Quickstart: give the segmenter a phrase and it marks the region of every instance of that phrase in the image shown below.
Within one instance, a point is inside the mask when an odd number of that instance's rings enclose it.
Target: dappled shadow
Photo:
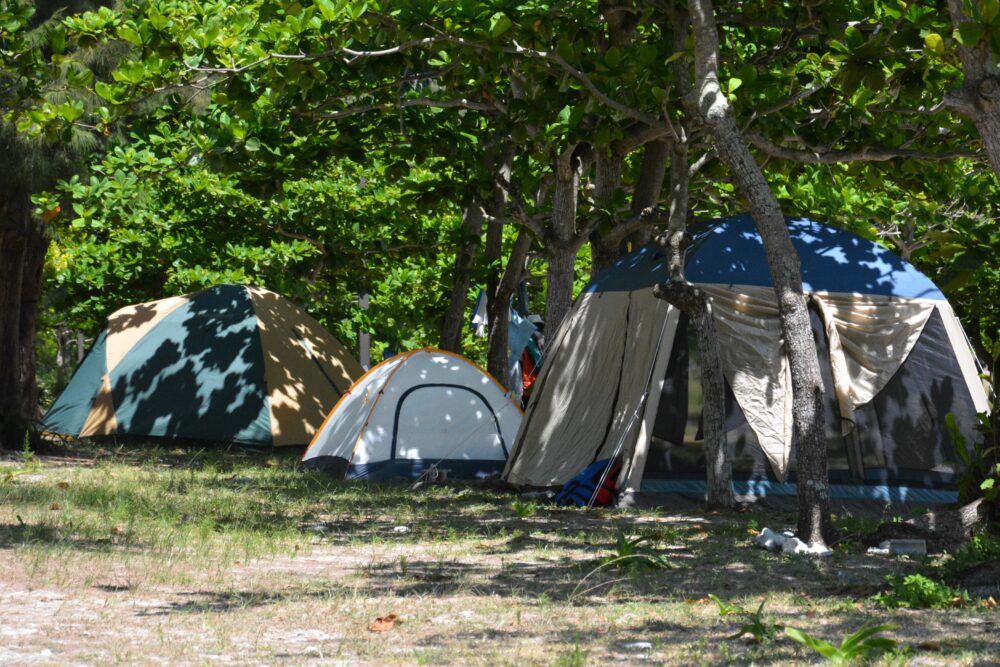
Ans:
[[[0,549],[15,549],[23,547],[57,547],[86,552],[120,552],[138,553],[148,550],[148,546],[142,543],[110,534],[106,537],[87,537],[79,534],[68,528],[43,523],[24,522],[20,523],[0,523]]]
[[[331,590],[313,589],[288,588],[272,590],[194,591],[178,594],[182,599],[145,608],[137,612],[136,616],[166,616],[181,614],[223,613],[249,609],[308,598],[325,598],[330,596]]]
[[[362,371],[344,347],[308,315],[274,293],[241,285],[219,285],[189,295],[123,308],[108,319],[106,344],[92,352],[100,356],[101,370],[76,374],[62,399],[60,427],[68,434],[101,433],[197,440],[208,443],[237,443],[272,446],[305,445],[334,403]],[[100,416],[91,409],[95,395],[108,414]],[[100,387],[106,369],[111,394]]]

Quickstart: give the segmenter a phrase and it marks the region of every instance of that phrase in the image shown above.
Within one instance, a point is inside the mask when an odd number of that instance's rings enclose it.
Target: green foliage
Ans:
[[[630,536],[624,530],[618,530],[615,535],[614,555],[601,558],[599,568],[609,567],[626,568],[634,572],[646,569],[666,569],[672,566],[666,556],[656,551],[651,545],[653,537],[649,535]]]
[[[784,628],[783,624],[775,623],[764,616],[763,610],[767,600],[766,596],[755,611],[751,613],[736,605],[727,605],[713,595],[709,595],[719,607],[720,619],[733,614],[744,621],[736,632],[726,639],[739,639],[749,634],[751,642],[759,644],[770,643]]]
[[[823,655],[830,662],[840,665],[869,660],[885,653],[893,653],[897,647],[897,642],[890,638],[874,636],[897,628],[898,626],[889,624],[875,625],[867,621],[860,629],[844,637],[839,646],[834,645],[812,636],[801,630],[789,627],[784,629],[785,635]]]
[[[956,481],[959,493],[959,503],[966,504],[980,497],[991,503],[996,503],[1000,490],[1000,445],[994,423],[987,413],[979,413],[978,436],[970,446],[961,432],[952,413],[948,413],[944,419],[956,454],[963,466]]]
[[[539,505],[535,501],[529,500],[525,500],[518,498],[511,503],[511,508],[519,518],[528,518],[536,515],[539,509]]]
[[[915,609],[924,608],[944,609],[967,604],[969,600],[967,592],[949,587],[945,584],[920,574],[911,575],[889,575],[886,579],[891,588],[888,592],[877,594],[871,598],[878,605],[888,609],[893,609],[902,607]]]

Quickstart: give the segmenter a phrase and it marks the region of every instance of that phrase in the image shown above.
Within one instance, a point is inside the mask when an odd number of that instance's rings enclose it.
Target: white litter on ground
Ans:
[[[790,532],[779,533],[765,527],[760,534],[751,539],[754,546],[772,551],[780,550],[784,553],[795,554],[809,554],[824,557],[832,555],[832,550],[816,545],[811,546],[796,537]]]

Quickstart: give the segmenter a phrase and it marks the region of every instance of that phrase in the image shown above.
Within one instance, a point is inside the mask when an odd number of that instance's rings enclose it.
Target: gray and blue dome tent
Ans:
[[[954,476],[956,458],[944,418],[951,412],[966,438],[973,438],[977,412],[988,410],[987,392],[967,338],[944,295],[924,274],[889,250],[849,232],[804,219],[788,219],[788,227],[799,255],[826,387],[829,456],[833,497],[925,501],[944,499],[937,491]],[[514,484],[537,486],[561,485],[591,462],[621,453],[623,468],[618,480],[624,492],[704,492],[705,465],[700,428],[700,387],[696,346],[690,344],[686,316],[653,295],[653,286],[667,280],[666,256],[652,243],[629,254],[594,279],[580,295],[550,347],[503,476]],[[790,375],[782,347],[777,307],[761,240],[749,214],[692,226],[692,243],[687,252],[686,278],[710,295],[727,386],[727,430],[738,493],[758,495],[794,494],[794,460]]]

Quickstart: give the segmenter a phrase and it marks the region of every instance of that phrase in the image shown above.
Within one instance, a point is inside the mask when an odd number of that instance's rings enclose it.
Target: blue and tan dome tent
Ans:
[[[834,492],[846,497],[929,498],[916,490],[939,488],[954,475],[956,457],[944,418],[951,412],[967,440],[975,436],[976,412],[988,409],[986,389],[967,338],[944,295],[924,274],[889,250],[849,232],[804,219],[788,219],[788,227],[799,255],[827,394],[828,451]],[[580,295],[549,349],[504,476],[515,484],[545,486],[562,484],[590,463],[620,452],[624,466],[618,485],[626,491],[704,491],[705,466],[700,429],[700,380],[696,352],[684,314],[653,296],[653,286],[668,279],[665,254],[652,244],[639,248],[596,277]],[[727,430],[738,493],[768,494],[793,493],[794,462],[790,373],[782,348],[777,306],[761,241],[749,214],[695,225],[686,258],[686,278],[710,295],[727,386]]]
[[[375,366],[353,385],[332,410],[303,456],[302,468],[322,470],[334,475],[375,480],[419,477],[433,467],[448,471],[448,477],[472,479],[498,475],[502,472],[512,442],[522,419],[521,410],[499,383],[483,369],[461,355],[426,347],[397,355]]]
[[[49,432],[78,437],[118,435],[158,437],[267,446],[306,445],[331,406],[363,371],[344,346],[302,310],[274,292],[244,285],[219,285],[193,293],[123,308],[113,313],[66,388],[43,418],[42,427]]]

